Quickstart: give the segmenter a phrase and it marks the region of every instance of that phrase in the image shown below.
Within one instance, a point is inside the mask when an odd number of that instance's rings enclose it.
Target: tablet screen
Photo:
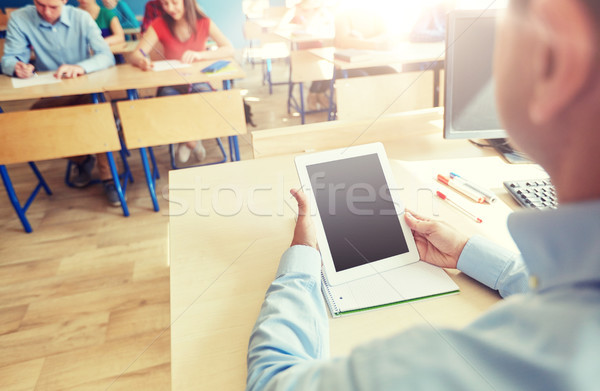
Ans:
[[[409,251],[377,153],[310,165],[306,167],[336,271],[341,271],[408,252]]]

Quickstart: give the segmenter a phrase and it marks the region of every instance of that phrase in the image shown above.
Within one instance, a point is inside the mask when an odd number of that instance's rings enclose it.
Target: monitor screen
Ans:
[[[448,14],[445,67],[446,71],[444,126],[444,138],[450,139],[467,138],[493,139],[507,137],[498,119],[495,105],[494,84],[492,73],[497,10],[455,10]]]

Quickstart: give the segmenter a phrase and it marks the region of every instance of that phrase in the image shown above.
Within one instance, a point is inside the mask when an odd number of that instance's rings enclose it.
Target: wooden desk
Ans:
[[[204,74],[200,70],[216,61],[203,61],[194,63],[188,68],[176,69],[158,72],[148,71],[143,71],[129,64],[123,64],[88,74],[72,79],[66,79],[58,83],[14,89],[10,76],[0,76],[0,102],[4,101],[84,94],[147,88],[163,86],[205,82],[219,82],[232,79],[243,78],[245,74],[239,65],[231,59],[235,70],[231,72],[219,72],[211,74]]]
[[[288,192],[290,188],[299,186],[292,155],[274,157],[170,172],[169,186],[170,212],[171,314],[171,355],[172,389],[242,390],[245,384],[247,343],[266,291],[274,276],[281,255],[289,245],[293,233],[295,203]],[[399,185],[407,189],[403,199],[409,207],[426,215],[438,213],[439,217],[459,225],[467,233],[479,232],[509,246],[514,246],[505,228],[505,218],[511,209],[503,201],[512,201],[500,194],[501,190],[491,184],[517,174],[530,175],[536,172],[536,167],[510,166],[497,157],[417,162],[392,161],[392,168]],[[497,294],[458,272],[450,273],[462,291],[459,295],[406,305],[402,305],[337,319],[330,319],[332,355],[346,354],[357,345],[375,338],[388,336],[412,325],[428,323],[438,326],[462,327],[473,320],[498,300]],[[478,205],[476,211],[484,220],[484,224],[476,224],[444,203],[431,201],[431,196],[415,190],[431,179],[437,171],[455,170],[494,189],[501,197],[494,205]],[[420,153],[416,136],[404,139],[406,158],[417,158]],[[398,152],[389,147],[388,154],[397,156]],[[445,143],[438,132],[438,144]]]
[[[132,52],[136,49],[139,42],[138,40],[135,40],[131,41],[125,41],[125,42],[112,45],[110,45],[110,48],[113,54],[124,54]]]
[[[272,31],[272,34],[290,43],[290,48],[293,50],[297,49],[298,44],[310,42],[321,41],[330,46],[333,43],[334,35],[333,29],[324,29],[321,31],[307,31],[300,26],[291,24],[290,26],[280,27]]]
[[[418,64],[439,63],[429,69],[433,71],[433,107],[437,107],[440,103],[441,77],[440,78],[441,67],[439,64],[443,62],[445,58],[445,45],[443,42],[425,43],[419,43],[403,42],[396,45],[394,49],[388,52],[384,52],[380,55],[375,56],[370,60],[355,62],[351,62],[335,59],[334,55],[336,48],[332,47],[310,49],[310,52],[319,57],[334,64],[335,68],[345,73],[347,70],[374,67],[396,65],[401,66],[411,64]],[[329,109],[333,109],[332,103]]]
[[[376,56],[371,60],[355,62],[351,62],[335,59],[334,55],[336,48],[330,47],[310,49],[313,54],[328,61],[333,63],[337,69],[344,70],[372,67],[395,64],[406,64],[439,61],[443,61],[445,57],[445,45],[443,42],[427,43],[416,43],[404,42],[399,44],[391,51],[387,52],[383,52],[381,56]]]

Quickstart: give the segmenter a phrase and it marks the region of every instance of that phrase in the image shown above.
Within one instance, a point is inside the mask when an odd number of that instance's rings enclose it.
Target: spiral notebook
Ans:
[[[459,288],[443,269],[420,261],[411,264],[338,285],[332,286],[327,283],[326,277],[322,270],[322,292],[333,317],[337,317],[363,311],[404,303],[459,293]]]

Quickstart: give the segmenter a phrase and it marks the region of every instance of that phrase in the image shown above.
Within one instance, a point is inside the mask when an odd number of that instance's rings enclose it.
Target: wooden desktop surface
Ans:
[[[318,41],[325,41],[332,45],[334,37],[334,33],[332,29],[322,29],[322,31],[312,31],[302,28],[302,26],[290,24],[290,25],[277,28],[272,32],[275,36],[283,39],[293,44]]]
[[[289,194],[289,188],[299,187],[292,154],[219,165],[171,171],[169,182],[170,222],[169,235],[171,278],[171,365],[173,390],[201,389],[224,390],[242,390],[245,384],[247,343],[266,291],[274,276],[281,256],[290,243],[295,222],[295,202]],[[391,161],[392,170],[402,191],[401,197],[408,207],[428,216],[435,215],[458,226],[468,234],[480,233],[510,247],[514,246],[505,227],[506,216],[516,205],[501,188],[501,180],[543,176],[537,165],[507,165],[498,156],[467,158],[457,155],[455,159],[427,161]],[[334,356],[348,353],[356,346],[375,338],[388,336],[413,325],[460,327],[468,324],[498,300],[497,294],[459,272],[451,271],[450,275],[460,287],[461,294],[397,306],[330,320],[331,351]],[[471,204],[472,210],[484,220],[484,224],[477,224],[444,203],[431,197],[429,192],[416,190],[436,185],[433,180],[436,173],[448,173],[450,169],[493,189],[501,199],[492,205]],[[418,159],[421,154],[419,136],[413,134],[401,143],[386,147],[389,156]],[[438,148],[443,150],[445,142],[438,130]],[[477,156],[478,150],[463,140],[465,147],[471,147]]]
[[[121,43],[110,45],[110,48],[113,54],[124,54],[132,52],[136,49],[140,41],[136,40],[131,40],[133,41],[126,41]]]
[[[217,60],[195,62],[190,67],[157,72],[149,71],[143,71],[129,64],[119,65],[71,79],[66,79],[58,83],[19,88],[13,88],[11,78],[7,76],[0,76],[0,101],[7,101],[48,97],[86,94],[133,89],[149,88],[161,86],[205,82],[218,82],[223,80],[236,79],[245,77],[245,73],[235,61],[231,59],[234,70],[207,74],[202,73],[201,69],[215,62]],[[44,74],[53,72],[40,72]]]
[[[334,54],[337,48],[329,47],[310,49],[310,52],[319,57],[335,64],[336,69],[344,70],[398,64],[404,64],[419,63],[437,61],[443,61],[445,57],[445,45],[443,42],[427,43],[418,43],[402,42],[396,46],[392,51],[384,52],[370,60],[354,62],[345,61],[334,58]]]

